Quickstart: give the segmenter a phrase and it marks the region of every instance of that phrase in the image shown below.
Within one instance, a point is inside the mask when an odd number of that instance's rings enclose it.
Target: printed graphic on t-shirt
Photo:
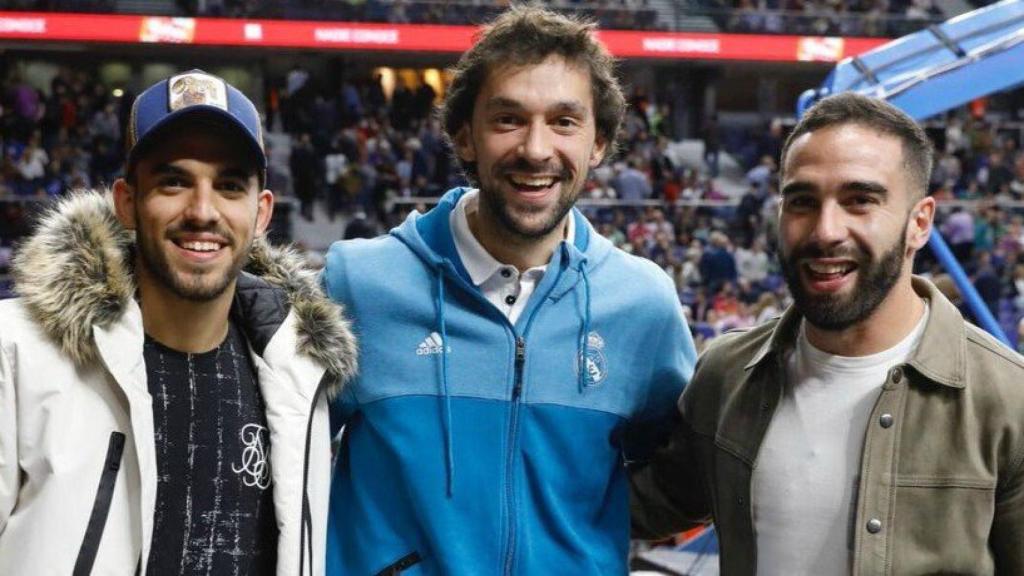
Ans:
[[[200,354],[188,354],[172,350],[147,337],[144,352],[149,389],[153,399],[154,431],[158,479],[152,543],[147,569],[148,575],[268,575],[276,572],[277,531],[272,497],[269,436],[264,407],[244,336],[232,325],[227,338],[216,350]]]
[[[243,448],[241,465],[232,465],[232,471],[243,476],[243,483],[247,486],[255,486],[261,489],[269,488],[270,482],[269,443],[269,433],[266,427],[259,424],[248,424],[242,428],[240,435]]]

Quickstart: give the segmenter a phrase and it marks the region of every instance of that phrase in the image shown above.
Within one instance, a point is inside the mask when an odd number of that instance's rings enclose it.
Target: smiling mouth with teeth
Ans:
[[[184,242],[177,242],[178,245],[185,249],[197,252],[213,252],[219,250],[222,246],[221,244],[214,242],[190,241]]]
[[[850,262],[825,264],[813,262],[808,262],[805,266],[808,271],[813,275],[819,277],[838,277],[850,273],[856,268],[856,264]]]
[[[517,187],[537,190],[547,188],[553,185],[558,180],[554,177],[548,176],[544,177],[517,175],[510,175],[509,180]]]

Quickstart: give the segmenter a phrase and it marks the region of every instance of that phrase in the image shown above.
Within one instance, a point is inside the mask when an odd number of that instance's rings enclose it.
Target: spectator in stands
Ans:
[[[983,209],[983,213],[975,221],[973,251],[980,253],[983,252],[989,252],[995,249],[998,238],[1004,234],[1002,227],[1002,220],[1003,216],[999,206],[990,206]]]
[[[975,270],[973,277],[973,284],[979,296],[996,318],[999,314],[999,303],[1002,292],[1002,284],[999,273],[992,261],[992,255],[988,252],[981,252],[976,255],[976,263],[972,266]]]
[[[666,196],[664,189],[667,182],[675,178],[676,167],[668,153],[669,139],[663,136],[656,137],[656,145],[651,155],[650,162],[650,169],[652,186],[655,196],[665,198]]]
[[[738,277],[746,280],[757,286],[768,278],[771,265],[771,259],[764,247],[764,239],[759,236],[754,238],[748,247],[738,248],[735,253],[735,258]]]
[[[975,233],[974,220],[972,213],[957,205],[941,227],[943,235],[959,262],[969,263],[974,249]]]
[[[334,477],[328,569],[329,575],[414,572],[477,575],[505,571],[526,574],[625,574],[629,539],[624,461],[639,461],[661,440],[696,355],[670,279],[653,265],[615,250],[573,206],[591,170],[614,148],[625,105],[608,54],[592,35],[593,28],[532,5],[519,5],[497,19],[457,64],[442,112],[445,129],[474,188],[455,187],[429,212],[412,216],[383,240],[334,244],[322,277],[331,296],[351,306],[363,346],[359,378],[333,405],[335,426],[347,425]],[[515,485],[512,509],[480,504],[501,502]],[[505,423],[511,414],[513,433],[510,441]]]
[[[717,293],[723,284],[735,282],[738,276],[735,258],[732,252],[729,240],[725,233],[718,231],[713,231],[709,237],[709,245],[704,251],[700,261],[700,274],[710,293]]]
[[[705,121],[701,130],[701,135],[703,143],[703,152],[704,160],[711,178],[717,178],[719,171],[719,156],[721,144],[721,136],[718,121],[717,113],[712,113]]]
[[[625,200],[645,200],[651,198],[652,190],[651,184],[646,174],[637,169],[637,161],[631,158],[620,168],[612,184],[618,198]]]
[[[19,179],[15,184],[15,189],[18,194],[25,196],[39,193],[43,186],[43,180],[46,173],[46,168],[49,163],[49,157],[46,152],[41,146],[41,139],[38,132],[34,132],[28,143],[22,150],[20,155],[17,159],[16,167]]]
[[[317,195],[317,179],[321,171],[321,166],[313,146],[311,138],[309,133],[302,133],[297,139],[293,141],[290,159],[290,166],[295,193],[300,201],[300,214],[308,221],[313,221],[313,202]]]
[[[111,102],[106,104],[94,114],[88,127],[93,138],[103,138],[112,143],[120,142],[121,134],[121,127],[119,118],[115,109],[115,105]]]
[[[1009,189],[1015,200],[1024,200],[1024,152],[1018,152],[1015,157],[1013,165],[1013,179],[1009,185]]]
[[[767,155],[761,157],[758,165],[752,168],[747,172],[746,177],[748,182],[758,194],[762,197],[768,193],[768,188],[774,181],[776,170],[776,165],[774,157]]]

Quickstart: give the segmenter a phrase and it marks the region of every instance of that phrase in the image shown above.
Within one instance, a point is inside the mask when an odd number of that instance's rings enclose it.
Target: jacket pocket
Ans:
[[[405,570],[422,561],[418,552],[413,551],[375,574],[375,576],[398,576]]]
[[[111,503],[119,469],[121,464],[125,441],[125,434],[115,431],[110,434],[106,456],[96,495],[82,544],[74,567],[73,576],[87,576],[91,573],[105,526]]]
[[[986,478],[923,476],[901,476],[896,478],[892,516],[887,520],[881,517],[888,526],[891,549],[891,574],[992,574],[996,572],[990,540],[992,533],[996,501],[995,482]]]

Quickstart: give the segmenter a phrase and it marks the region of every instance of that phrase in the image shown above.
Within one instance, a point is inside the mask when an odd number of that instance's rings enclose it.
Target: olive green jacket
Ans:
[[[1024,359],[961,318],[958,310],[927,281],[914,277],[913,288],[932,305],[922,341],[907,362],[891,369],[870,417],[863,448],[854,529],[852,575],[897,575],[942,573],[1024,575]],[[649,465],[632,470],[632,515],[634,538],[659,538],[713,517],[719,537],[722,575],[754,575],[757,553],[751,503],[751,481],[761,443],[782,395],[786,354],[792,349],[801,317],[791,308],[779,318],[752,329],[726,334],[713,342],[699,360],[695,376],[679,401],[682,420],[669,444]]]

